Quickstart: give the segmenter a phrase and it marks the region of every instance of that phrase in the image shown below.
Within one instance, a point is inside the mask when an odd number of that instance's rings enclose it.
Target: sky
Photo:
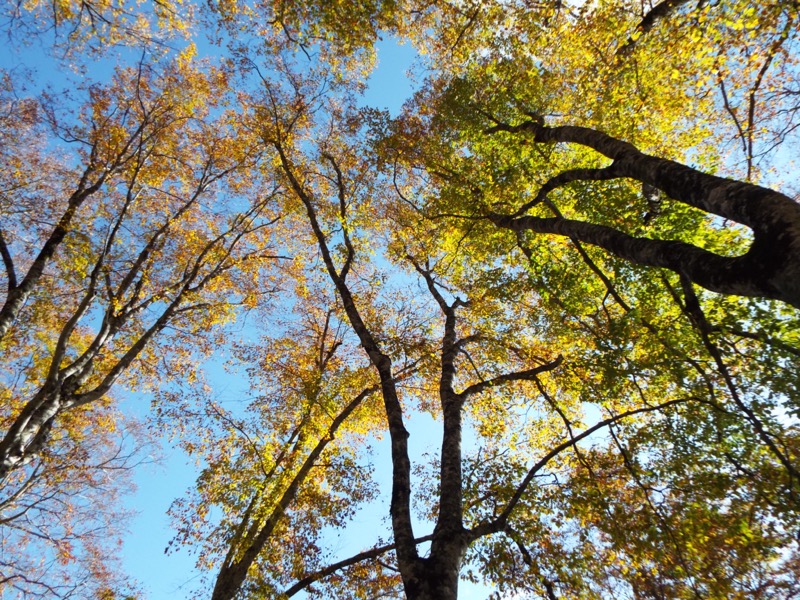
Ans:
[[[201,574],[195,569],[195,557],[185,550],[164,553],[174,534],[167,511],[172,501],[191,488],[202,465],[198,465],[176,448],[172,440],[162,437],[157,439],[152,455],[157,464],[141,467],[136,474],[136,490],[127,500],[127,506],[137,514],[126,526],[128,530],[122,549],[123,566],[128,574],[140,583],[144,598],[155,600],[187,597],[197,588]],[[343,558],[373,545],[378,535],[387,538],[390,532],[387,523],[391,465],[388,456],[388,439],[375,443],[372,455],[382,492],[378,500],[356,514],[349,526],[337,533],[324,533],[338,553],[337,558]],[[416,55],[412,48],[398,45],[392,38],[378,44],[378,66],[370,81],[362,104],[388,109],[395,116],[405,99],[413,92],[415,84],[407,75]],[[214,396],[222,401],[235,402],[248,394],[246,377],[228,373],[223,370],[224,356],[219,356],[206,364],[207,378],[214,388]],[[14,66],[18,60],[38,67],[40,78],[31,80],[34,90],[40,81],[49,81],[57,87],[66,79],[58,67],[33,47],[27,49],[24,57],[17,56],[12,48],[0,53],[0,66]],[[409,420],[410,440],[413,463],[426,452],[438,452],[439,426],[427,415],[414,415]],[[116,390],[114,395],[123,399],[121,406],[126,411],[141,417],[149,415],[151,397]],[[484,599],[490,593],[489,589],[463,584],[460,597],[470,600]],[[421,536],[430,532],[430,524],[419,524],[415,532]],[[92,75],[104,74],[109,64],[98,64]]]
[[[160,600],[188,597],[200,584],[200,574],[195,567],[195,556],[183,549],[165,552],[174,534],[167,511],[171,503],[192,487],[202,467],[177,448],[174,441],[155,432],[154,446],[150,449],[147,464],[139,466],[134,478],[135,490],[125,498],[126,506],[135,516],[124,525],[127,530],[121,551],[122,567],[138,583],[143,599]],[[376,466],[375,475],[381,486],[381,497],[358,513],[346,529],[325,534],[340,560],[374,545],[379,534],[386,540],[391,536],[388,520],[391,464],[388,437],[374,443],[372,458]],[[398,114],[404,101],[413,93],[415,83],[409,75],[417,53],[408,45],[400,45],[392,37],[378,42],[378,64],[368,81],[368,87],[360,104],[389,110],[392,115]],[[34,45],[21,47],[7,43],[4,52],[0,50],[0,68],[14,68],[22,65],[35,69],[28,92],[34,93],[49,85],[58,90],[68,85],[75,74],[64,70],[41,47]],[[233,402],[247,395],[247,377],[234,377],[223,369],[224,357],[216,357],[207,364],[206,375],[216,398]],[[409,421],[411,458],[416,463],[425,453],[437,453],[440,426],[428,415],[414,415]],[[113,390],[123,411],[143,419],[149,415],[152,397],[118,389]],[[460,596],[467,600],[482,600],[491,591],[487,588],[463,583]],[[92,65],[91,78],[102,80],[106,73],[111,73],[112,65],[107,61]],[[431,525],[419,523],[416,529],[417,536],[430,533]]]
[[[137,491],[128,498],[128,505],[138,513],[130,524],[123,548],[123,563],[129,574],[140,582],[148,600],[163,600],[185,597],[198,585],[200,575],[195,568],[193,556],[184,549],[164,554],[173,533],[167,511],[172,501],[192,486],[199,471],[197,466],[179,450],[172,448],[170,440],[162,438],[159,464],[143,467],[136,478]],[[327,537],[340,560],[373,546],[379,531],[385,540],[391,535],[387,523],[390,486],[390,465],[388,441],[387,437],[373,445],[373,459],[376,465],[375,477],[381,483],[381,494],[377,501],[357,514],[346,529],[330,533]],[[414,92],[414,82],[408,76],[416,55],[415,49],[389,38],[378,43],[378,66],[369,79],[362,105],[390,110],[393,116],[398,114],[404,101]],[[440,434],[439,425],[426,415],[415,415],[409,424],[412,459],[420,459],[423,454],[435,451]],[[209,381],[214,387],[215,394],[223,400],[246,394],[246,379],[231,377],[219,366],[209,366],[215,372],[209,374]],[[490,588],[464,583],[459,596],[465,600],[481,600],[489,596]],[[148,399],[129,397],[124,405],[143,417],[149,404]],[[417,535],[430,534],[430,526],[417,524]],[[365,532],[363,538],[357,532]]]

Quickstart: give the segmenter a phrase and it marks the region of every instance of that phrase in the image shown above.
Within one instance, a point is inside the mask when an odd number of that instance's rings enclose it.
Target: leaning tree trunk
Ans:
[[[530,121],[517,126],[499,125],[487,131],[530,132],[537,142],[560,142],[575,143],[591,148],[614,161],[610,166],[596,171],[595,179],[632,178],[662,191],[670,198],[714,215],[743,224],[753,231],[753,241],[746,253],[735,257],[722,256],[683,242],[636,237],[613,228],[559,217],[545,218],[489,213],[489,218],[499,226],[514,230],[561,235],[601,247],[613,254],[637,264],[667,268],[681,274],[702,287],[723,294],[778,299],[800,309],[800,204],[780,192],[749,183],[713,176],[677,162],[644,154],[630,144],[589,128],[568,126],[548,127],[539,122]]]

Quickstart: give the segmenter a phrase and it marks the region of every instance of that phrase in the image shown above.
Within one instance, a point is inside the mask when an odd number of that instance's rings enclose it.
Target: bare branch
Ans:
[[[287,597],[291,597],[308,587],[315,582],[328,576],[342,569],[364,561],[374,559],[396,549],[396,544],[393,543],[370,549],[338,562],[332,564],[325,568],[305,576],[292,586],[282,593]],[[427,542],[433,539],[433,534],[414,539],[414,543],[417,545]]]
[[[563,361],[563,356],[561,354],[554,360],[530,369],[503,374],[482,382],[471,385],[459,394],[463,399],[479,393],[488,388],[515,381],[535,381],[538,375],[556,369]]]

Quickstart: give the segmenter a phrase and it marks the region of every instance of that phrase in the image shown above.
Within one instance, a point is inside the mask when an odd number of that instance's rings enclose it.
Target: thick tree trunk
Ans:
[[[516,126],[498,126],[489,131],[529,131],[537,142],[564,142],[582,144],[614,160],[606,170],[621,178],[631,178],[661,190],[673,199],[704,211],[742,224],[752,229],[754,240],[746,254],[736,257],[724,257],[681,242],[635,237],[609,227],[561,218],[516,217],[496,214],[488,215],[499,226],[518,231],[525,230],[562,235],[602,247],[617,256],[638,264],[668,268],[684,275],[697,284],[718,293],[776,299],[800,308],[800,204],[779,192],[744,182],[713,176],[677,162],[644,154],[633,146],[596,130],[580,127],[547,127],[535,121]]]
[[[414,575],[413,579],[404,578],[405,589],[408,600],[456,600],[458,596],[459,574],[468,543],[466,532],[463,527],[463,507],[461,439],[461,399],[450,390],[443,394],[449,401],[444,410],[444,427],[441,453],[439,511],[428,558],[416,558],[413,570]]]
[[[441,539],[437,551],[432,550],[431,557],[418,559],[415,570],[415,576],[412,580],[404,581],[406,597],[410,600],[458,600],[459,574],[465,551],[467,546],[462,535],[456,538],[452,538],[443,544]]]
[[[4,480],[8,474],[30,462],[41,450],[45,444],[54,420],[63,408],[62,397],[59,389],[47,391],[43,389],[26,405],[0,443],[0,483]]]

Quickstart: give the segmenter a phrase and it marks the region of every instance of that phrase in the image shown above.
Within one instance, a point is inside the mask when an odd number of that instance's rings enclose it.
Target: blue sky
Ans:
[[[194,484],[199,468],[179,450],[172,448],[168,439],[161,439],[161,464],[143,468],[136,479],[137,491],[128,500],[129,506],[138,513],[130,525],[123,549],[124,565],[129,574],[139,581],[148,600],[164,600],[189,595],[199,584],[200,575],[194,567],[195,558],[187,550],[178,550],[165,555],[165,549],[173,535],[167,511],[172,501]],[[391,537],[387,522],[391,480],[388,438],[374,443],[372,458],[377,466],[375,475],[381,486],[381,495],[378,500],[358,513],[346,529],[329,533],[327,537],[338,558],[342,559],[365,549],[374,544],[379,534],[385,539]],[[413,93],[415,83],[407,76],[416,56],[415,50],[390,38],[378,43],[378,66],[370,78],[362,105],[388,109],[393,116],[398,114],[404,101]],[[438,451],[439,425],[426,415],[415,415],[409,424],[411,449],[415,459],[421,459],[423,454]],[[235,383],[237,378],[226,375],[219,365],[209,367],[214,371],[208,374],[216,396],[231,399],[247,393],[245,385]],[[485,599],[490,590],[484,587],[462,584],[461,597],[467,600]],[[149,406],[149,399],[129,397],[125,405],[144,417]],[[418,535],[430,533],[430,525],[418,524]],[[237,380],[246,384],[246,377]]]
[[[124,526],[128,530],[122,550],[123,569],[138,582],[144,598],[158,600],[187,597],[197,588],[201,575],[195,568],[195,557],[185,550],[164,553],[173,535],[167,511],[171,503],[192,487],[201,466],[174,446],[174,441],[163,436],[157,439],[151,455],[157,464],[142,465],[135,476],[136,490],[126,500],[126,504],[137,515]],[[358,513],[349,527],[327,536],[339,558],[345,558],[374,544],[377,537],[391,538],[387,521],[391,480],[388,439],[374,443],[372,456],[376,466],[376,477],[381,484],[382,493],[378,500]],[[378,66],[370,78],[361,104],[386,109],[394,115],[398,114],[403,103],[414,91],[414,82],[407,77],[417,54],[414,49],[389,38],[378,43]],[[0,67],[14,68],[20,65],[35,69],[29,92],[34,93],[49,85],[56,89],[67,86],[76,74],[64,70],[39,47],[34,45],[28,47],[8,46],[0,56]],[[420,459],[424,453],[438,453],[439,427],[429,416],[417,415],[410,419],[412,459]],[[233,399],[247,395],[247,377],[230,377],[221,366],[225,358],[209,362],[207,376],[217,398]],[[117,389],[114,393],[121,401],[122,410],[144,419],[149,413],[152,398]],[[467,600],[486,598],[488,589],[464,584],[461,595]],[[107,61],[92,65],[91,77],[99,79],[114,66]],[[430,525],[420,524],[416,533],[423,535],[430,532]]]

